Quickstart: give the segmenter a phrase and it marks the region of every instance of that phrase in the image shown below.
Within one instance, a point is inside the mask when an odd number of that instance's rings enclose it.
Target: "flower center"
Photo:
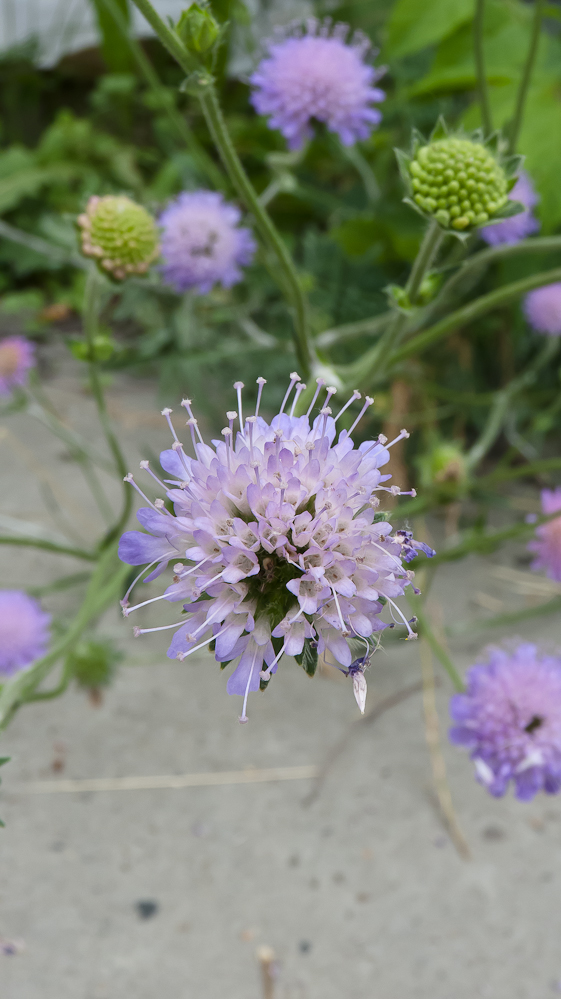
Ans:
[[[20,360],[19,352],[16,346],[12,345],[7,345],[3,346],[0,346],[0,377],[9,377],[15,374],[18,368]]]

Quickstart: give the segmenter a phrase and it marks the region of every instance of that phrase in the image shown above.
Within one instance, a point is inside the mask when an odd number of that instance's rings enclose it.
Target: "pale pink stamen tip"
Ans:
[[[264,385],[267,383],[267,379],[265,379],[265,378],[261,376],[256,379],[256,383],[259,385]]]
[[[161,415],[165,417],[169,416],[173,411],[171,408],[167,407],[161,411]]]
[[[233,384],[233,386],[236,391],[240,390],[244,388],[244,383],[240,381],[238,381]]]
[[[133,476],[133,474],[129,472],[123,479],[124,482],[132,483],[134,481]]]
[[[246,724],[249,720],[248,716],[240,716],[239,719],[240,724]]]
[[[133,634],[136,639],[142,635],[142,630],[140,627],[136,626],[133,629]]]
[[[236,411],[228,411],[227,410],[226,415],[229,420],[234,420],[238,417],[236,416],[238,415]]]
[[[149,468],[149,463],[147,460],[143,460],[139,463],[139,467],[143,470],[148,470]]]

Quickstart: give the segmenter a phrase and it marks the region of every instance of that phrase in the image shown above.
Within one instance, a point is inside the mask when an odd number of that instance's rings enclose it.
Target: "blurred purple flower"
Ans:
[[[183,192],[161,214],[159,223],[162,228],[161,250],[164,263],[161,269],[166,281],[179,292],[194,289],[205,295],[217,282],[228,288],[243,279],[241,267],[250,263],[256,248],[255,242],[250,230],[239,225],[241,214],[237,207],[224,201],[220,193],[202,190],[194,192]]]
[[[557,282],[534,289],[526,295],[523,305],[524,312],[528,321],[535,331],[553,336],[561,336],[561,283]]]
[[[528,545],[528,550],[536,553],[536,558],[530,567],[535,571],[545,569],[548,577],[561,583],[561,516],[536,527],[536,540],[531,541]],[[553,490],[544,489],[541,494],[542,510],[546,515],[561,511],[561,486]]]
[[[44,655],[48,648],[51,616],[42,610],[38,602],[22,591],[0,590],[0,676],[5,678],[28,666],[36,659]]]
[[[540,224],[533,214],[532,210],[539,201],[539,197],[534,188],[530,177],[526,172],[522,172],[509,195],[510,200],[517,201],[526,206],[526,210],[499,223],[481,228],[479,232],[484,241],[491,245],[516,243],[540,229]]]
[[[383,115],[371,104],[384,100],[385,92],[371,85],[384,73],[364,61],[371,44],[363,35],[356,35],[347,43],[348,25],[338,24],[331,28],[330,21],[321,22],[312,18],[307,21],[305,29],[293,29],[292,34],[268,43],[268,53],[249,80],[254,89],[251,100],[258,113],[269,117],[269,128],[280,130],[291,149],[299,149],[313,134],[310,124],[313,119],[325,123],[330,131],[337,133],[343,145],[351,145],[359,139],[366,139]]]
[[[11,336],[0,341],[0,396],[8,396],[14,388],[25,385],[28,371],[35,365],[34,350],[32,343],[22,336]]]
[[[175,628],[168,657],[182,659],[213,641],[216,661],[237,664],[228,681],[228,693],[245,696],[241,721],[246,721],[246,697],[270,679],[283,655],[297,656],[306,651],[328,652],[351,674],[352,654],[347,639],[360,638],[369,652],[369,638],[389,625],[381,621],[382,597],[394,621],[405,624],[409,638],[417,637],[395,602],[412,580],[414,574],[403,565],[422,550],[431,557],[433,550],[413,540],[409,531],[395,532],[385,519],[375,523],[374,511],[379,504],[378,491],[400,494],[399,488],[381,485],[390,477],[379,470],[390,460],[386,437],[354,446],[351,434],[373,400],[368,396],[350,429],[338,432],[328,403],[337,390],[329,387],[320,412],[310,426],[309,416],[326,381],[320,378],[307,415],[293,415],[304,386],[294,371],[280,411],[269,424],[258,413],[265,379],[260,378],[255,416],[242,416],[242,382],[235,382],[238,409],[228,412],[223,441],[203,442],[189,400],[184,400],[195,458],[188,457],[175,434],[168,409],[163,411],[175,438],[173,448],[162,453],[159,460],[166,473],[167,496],[175,505],[175,517],[164,508],[163,498],[137,514],[148,534],[127,531],[122,537],[119,551],[122,561],[153,570],[147,578],[153,579],[174,559],[174,581],[157,600],[180,602],[189,616],[163,628],[135,629],[135,634]],[[122,603],[125,616],[136,609],[128,606],[128,593]],[[355,390],[341,412],[361,397]],[[294,389],[290,413],[284,411]],[[396,441],[409,435],[402,430]]]
[[[561,787],[561,658],[541,654],[535,645],[523,643],[510,653],[500,649],[491,650],[489,663],[475,665],[467,672],[467,692],[451,697],[450,712],[456,724],[450,731],[451,741],[470,750],[475,766],[477,779],[496,797],[504,795],[510,781],[514,781],[516,798],[529,801],[538,792],[557,793]]]

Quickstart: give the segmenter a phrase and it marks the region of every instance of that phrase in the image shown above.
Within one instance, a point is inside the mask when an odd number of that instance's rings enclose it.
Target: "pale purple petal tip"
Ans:
[[[0,676],[5,678],[28,666],[46,653],[48,647],[51,615],[43,611],[39,603],[22,591],[0,590]]]

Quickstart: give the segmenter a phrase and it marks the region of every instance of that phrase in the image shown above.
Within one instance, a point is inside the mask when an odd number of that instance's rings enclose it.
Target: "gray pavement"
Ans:
[[[0,954],[0,999],[263,999],[255,950],[262,944],[273,948],[279,960],[275,999],[541,999],[561,993],[561,800],[543,797],[528,805],[491,799],[476,782],[464,753],[443,746],[458,820],[471,846],[473,860],[459,859],[435,807],[419,694],[412,695],[372,724],[358,723],[349,681],[324,674],[311,681],[296,664],[282,669],[266,693],[250,700],[250,724],[238,725],[239,701],[226,695],[224,676],[209,655],[180,663],[165,659],[166,634],[135,640],[115,609],[106,615],[101,629],[120,640],[128,658],[100,707],[95,707],[84,693],[73,688],[61,700],[24,707],[1,740],[0,753],[14,759],[3,771],[0,811],[7,828],[0,832],[0,940],[15,942],[17,954]],[[53,479],[83,533],[96,520],[74,464],[26,415],[4,421],[11,438],[0,437],[4,513],[30,520],[44,519],[40,493],[28,470],[35,461]],[[335,759],[315,800],[309,804],[310,780],[177,789],[29,794],[19,785],[30,781],[195,773],[321,764],[345,732],[350,738]],[[443,570],[433,598],[447,621],[486,613],[477,605],[485,591],[508,607],[525,600],[491,575],[492,561],[474,560]],[[168,445],[150,385],[120,377],[109,393],[134,468],[143,449]],[[419,679],[419,651],[412,643],[393,641],[374,658],[369,678],[369,704]],[[2,550],[3,586],[43,580],[76,569],[70,560]],[[82,432],[96,437],[89,398],[81,391],[72,366],[63,366],[48,391]],[[558,619],[521,623],[519,634],[552,644],[561,643]],[[453,645],[457,664],[465,668],[490,635],[473,635]],[[441,726],[446,729],[447,680],[438,691]],[[521,571],[516,548],[494,559]],[[45,603],[59,613],[73,597],[58,595]]]

